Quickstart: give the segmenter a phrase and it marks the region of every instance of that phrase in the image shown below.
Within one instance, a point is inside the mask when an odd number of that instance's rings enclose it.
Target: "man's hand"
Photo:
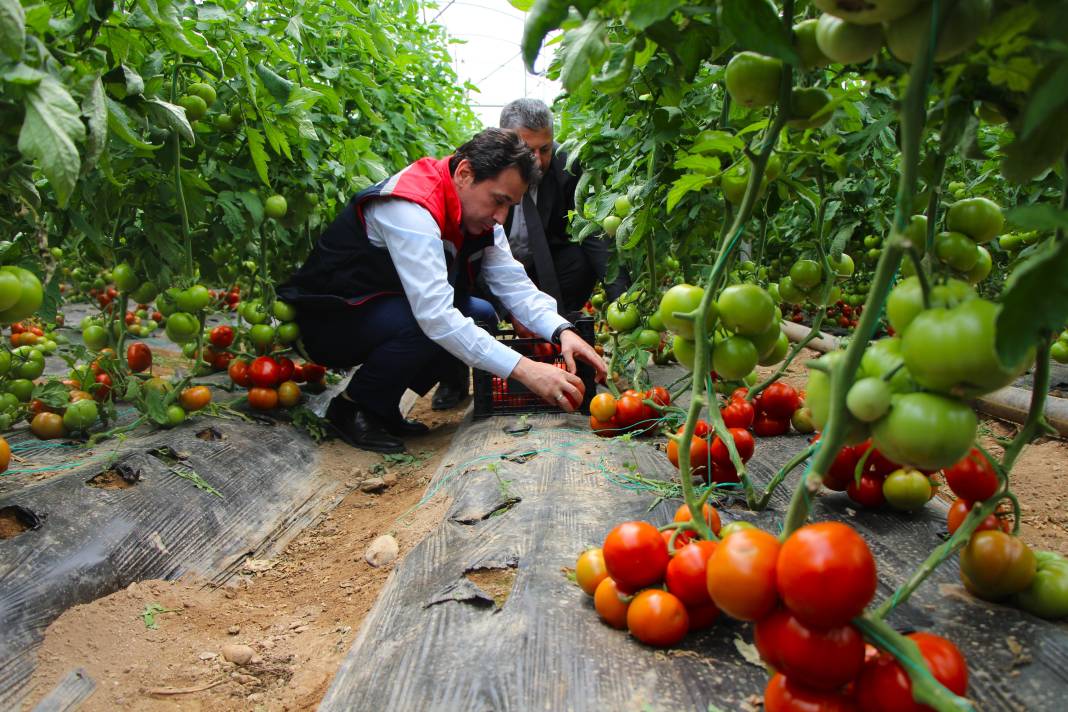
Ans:
[[[515,378],[530,390],[547,402],[557,405],[569,413],[581,406],[584,398],[584,384],[578,376],[550,364],[536,362],[523,356],[513,370],[509,377]]]
[[[606,382],[607,368],[603,360],[596,352],[583,338],[573,331],[565,330],[560,335],[561,352],[563,356],[569,373],[577,374],[575,359],[577,358],[591,365],[596,371],[596,381],[602,383]]]

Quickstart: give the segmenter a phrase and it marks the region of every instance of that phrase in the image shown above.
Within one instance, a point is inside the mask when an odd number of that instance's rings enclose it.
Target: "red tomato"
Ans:
[[[973,448],[963,459],[944,471],[946,482],[952,491],[960,498],[975,501],[983,501],[993,496],[998,487],[998,477],[993,467],[978,448]]]
[[[776,673],[769,682],[764,692],[764,712],[857,712],[858,708],[850,697],[842,693],[817,691],[802,686],[780,673]]]
[[[708,465],[709,461],[708,442],[701,438],[695,436],[691,439],[690,452],[690,471],[693,476],[699,476],[707,480]],[[679,467],[678,448],[677,440],[669,440],[666,451],[669,461],[677,468]]]
[[[220,352],[215,355],[211,363],[213,368],[218,371],[227,370],[231,361],[233,358],[233,354],[229,352]]]
[[[732,464],[713,463],[712,474],[711,480],[716,483],[738,483],[741,481],[736,469]]]
[[[209,338],[212,345],[217,348],[222,349],[228,348],[234,342],[234,332],[233,328],[227,325],[213,327],[209,333]]]
[[[839,689],[859,675],[865,659],[865,646],[862,635],[856,627],[850,624],[827,628],[807,626],[788,610],[781,608],[755,623],[754,638],[758,650],[765,661],[793,681],[814,689],[831,691]]]
[[[961,525],[975,504],[971,501],[959,498],[952,503],[947,513],[947,530],[952,535]],[[1011,532],[1012,524],[1008,520],[999,518],[994,514],[990,514],[984,521],[979,524],[975,531],[993,530],[1000,529],[1007,533]]]
[[[590,427],[598,436],[605,437],[611,437],[621,434],[622,430],[618,428],[614,418],[608,421],[598,421],[595,416],[590,415]],[[505,397],[506,393],[495,392],[494,395],[495,400],[503,401]]]
[[[742,620],[758,620],[774,609],[778,601],[776,585],[776,564],[781,546],[776,537],[765,531],[754,528],[736,531],[719,543],[708,562],[707,571],[707,585],[710,596],[720,610],[735,618]]]
[[[761,413],[756,416],[753,426],[754,433],[758,436],[763,437],[769,437],[783,435],[789,432],[791,422],[789,416],[781,420],[769,418],[765,413]]]
[[[152,364],[152,353],[149,347],[145,344],[141,342],[136,342],[130,344],[127,348],[127,360],[129,367],[132,372],[137,373],[144,371],[150,368]]]
[[[866,663],[857,682],[856,693],[858,704],[865,712],[923,712],[932,708],[916,703],[912,696],[911,680],[896,659],[888,653],[882,653],[876,658]],[[967,663],[957,647],[945,638],[924,632],[917,632],[907,635],[916,643],[932,675],[948,689],[958,695],[966,695],[968,675]]]
[[[276,389],[263,387],[252,387],[248,393],[248,401],[251,407],[258,410],[269,410],[275,408],[278,404],[279,397]]]
[[[270,388],[279,382],[280,369],[278,364],[273,358],[266,356],[260,356],[255,359],[248,368],[248,377],[254,387],[261,388]]]
[[[665,579],[668,591],[672,593],[688,607],[699,607],[707,605],[712,602],[707,589],[707,563],[716,548],[716,541],[694,541],[679,549],[667,566]]]
[[[301,383],[305,382],[304,365],[302,364],[295,364],[292,380],[297,383]],[[496,385],[502,380],[497,377],[494,377],[494,391],[497,391]]]
[[[231,361],[228,366],[228,372],[229,376],[234,383],[245,388],[251,386],[248,373],[248,362],[240,357]]]
[[[844,492],[855,479],[855,470],[859,457],[854,447],[844,446],[837,455],[824,478],[823,485],[833,491]]]
[[[832,627],[845,625],[862,612],[873,596],[877,585],[875,561],[865,541],[851,526],[838,522],[822,522],[804,526],[797,530],[783,543],[776,570],[778,591],[785,605],[803,622],[811,626]]]
[[[645,394],[645,398],[651,400],[659,405],[664,406],[670,405],[671,401],[669,392],[666,388],[659,386],[655,386],[647,391]]]
[[[730,402],[735,402],[739,401],[748,402],[747,399],[749,388],[744,386],[735,389],[730,396]]]
[[[753,405],[747,401],[743,400],[734,400],[722,409],[721,412],[723,419],[728,428],[748,428],[753,424],[755,417],[755,409]]]
[[[94,392],[94,398],[98,401],[104,401],[109,397],[113,384],[111,376],[105,372],[100,372],[95,376],[94,380],[97,386]]]
[[[627,612],[627,626],[631,634],[640,641],[648,645],[663,647],[669,647],[681,641],[688,631],[689,623],[687,611],[682,602],[673,594],[657,589],[647,589],[639,593],[631,602]]]
[[[757,411],[765,413],[771,420],[789,420],[793,413],[801,404],[800,396],[794,388],[778,380],[769,386],[757,396],[756,407]]]
[[[326,367],[319,364],[308,362],[303,364],[302,368],[304,377],[308,383],[319,383],[325,377]]]
[[[755,449],[755,441],[749,431],[742,428],[730,428],[729,431],[733,438],[735,447],[742,462],[747,462],[752,456]],[[717,435],[713,440],[710,448],[710,452],[713,462],[720,465],[732,465],[728,448]]]
[[[883,484],[885,477],[879,476],[866,471],[861,477],[859,484],[851,481],[847,487],[846,492],[851,499],[866,508],[878,508],[886,502],[883,493]]]
[[[694,434],[696,437],[707,438],[711,432],[711,428],[709,424],[702,419],[699,419],[695,425]],[[681,432],[681,430],[677,432]]]
[[[625,395],[617,399],[615,419],[621,428],[628,429],[638,425],[645,417],[646,407],[638,396],[634,395]]]
[[[646,522],[632,521],[619,524],[608,534],[602,547],[606,565],[610,577],[615,580],[621,591],[634,592],[644,587],[654,585],[662,581],[670,558],[664,541],[656,527]]]
[[[714,534],[718,535],[721,528],[721,521],[716,509],[706,502],[702,507],[702,512],[706,522]],[[689,521],[692,519],[691,513],[689,507],[684,502],[676,511],[673,518],[674,522]],[[681,535],[687,537],[687,539],[691,538],[688,532]]]
[[[872,448],[872,441],[869,439],[855,446],[855,450],[858,456],[858,460],[862,456],[870,449],[872,450],[866,461],[866,466],[868,470],[883,478],[901,467],[901,465],[892,461],[884,455],[877,449]]]
[[[295,367],[294,362],[288,358],[285,357],[281,357],[276,360],[279,370],[277,381],[279,383],[291,380],[294,373]]]

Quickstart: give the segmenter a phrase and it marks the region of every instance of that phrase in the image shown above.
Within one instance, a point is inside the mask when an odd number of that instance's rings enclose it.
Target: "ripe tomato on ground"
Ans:
[[[707,479],[707,475],[709,463],[709,446],[706,440],[695,435],[691,440],[690,451],[690,471],[693,476],[699,476]],[[679,467],[678,444],[676,440],[669,440],[666,451],[669,461],[677,468]]]
[[[654,585],[662,581],[670,558],[664,541],[656,527],[646,522],[632,521],[619,524],[608,534],[602,547],[607,570],[621,590],[628,592],[634,592],[646,586]]]
[[[248,401],[251,407],[258,410],[269,410],[275,408],[278,404],[278,393],[274,388],[258,387],[251,387],[248,393]]]
[[[299,386],[293,380],[286,380],[279,384],[277,388],[278,396],[280,405],[287,408],[295,405],[300,402],[302,393]]]
[[[860,457],[853,446],[844,446],[836,456],[824,478],[823,485],[833,491],[844,492],[855,479],[855,469]]]
[[[865,659],[865,645],[860,631],[851,624],[827,628],[820,628],[806,625],[787,609],[781,608],[756,622],[754,629],[754,642],[763,659],[777,670],[787,675],[790,680],[815,689],[831,691],[839,689],[859,675]]]
[[[630,599],[621,593],[615,581],[610,577],[606,577],[598,584],[594,594],[594,603],[595,609],[602,619],[610,626],[619,629],[627,629],[627,613],[630,603]]]
[[[791,420],[790,416],[780,420],[772,418],[763,413],[758,413],[753,424],[753,430],[756,435],[760,437],[770,437],[783,435],[789,432]]]
[[[228,363],[228,374],[232,381],[236,384],[243,387],[249,387],[251,384],[248,373],[248,363],[245,359],[237,358]]]
[[[670,394],[666,388],[660,386],[656,386],[645,392],[645,398],[651,400],[659,405],[666,406],[671,404]]]
[[[278,364],[273,358],[266,356],[259,356],[248,366],[248,378],[252,385],[260,389],[270,388],[279,382],[280,369]]]
[[[729,431],[734,441],[735,447],[742,462],[747,462],[752,456],[755,450],[755,441],[749,431],[743,428],[730,428]],[[722,465],[732,465],[728,447],[717,435],[713,440],[710,449],[710,454],[714,463]]]
[[[850,697],[842,693],[813,690],[791,680],[781,673],[776,673],[769,682],[764,692],[764,712],[858,712],[858,708]]]
[[[598,586],[608,575],[602,550],[598,548],[591,548],[580,554],[576,564],[576,579],[579,586],[587,595],[593,596]]]
[[[861,613],[873,597],[877,583],[875,561],[865,541],[851,526],[838,522],[823,522],[804,526],[795,531],[783,544],[777,563],[776,578],[778,591],[785,605],[803,622],[812,626],[827,627],[842,626]]]
[[[707,564],[707,586],[711,598],[722,611],[735,618],[742,620],[758,620],[773,610],[778,600],[776,585],[776,565],[780,549],[780,545],[776,537],[765,531],[754,528],[739,530],[720,541]]]
[[[859,484],[855,482],[850,482],[847,487],[846,492],[851,499],[867,508],[876,508],[882,506],[885,502],[883,491],[883,483],[886,477],[881,477],[870,472],[865,472],[861,477]]]
[[[149,347],[145,344],[141,342],[136,342],[129,345],[127,349],[127,360],[129,367],[132,372],[137,373],[144,371],[151,367],[152,363],[152,353]]]
[[[667,566],[665,579],[668,590],[682,601],[687,608],[706,606],[712,602],[707,589],[707,562],[716,549],[717,543],[712,541],[693,541],[679,549]]]
[[[615,419],[621,428],[628,429],[639,425],[645,418],[646,407],[642,402],[641,398],[636,395],[622,395],[616,402],[616,406]]]
[[[633,636],[645,644],[660,647],[668,647],[677,643],[683,639],[688,631],[689,623],[686,607],[676,596],[671,593],[657,589],[646,589],[637,594],[628,607],[626,619],[628,629]]]
[[[892,655],[884,652],[866,663],[857,682],[856,693],[857,705],[866,712],[921,712],[931,709],[914,701],[912,695],[911,680],[903,668]],[[966,695],[968,675],[967,663],[957,647],[947,639],[925,632],[916,632],[908,635],[918,647],[932,675],[956,695]]]
[[[714,534],[719,535],[721,528],[721,520],[717,511],[714,507],[706,502],[702,507],[702,513],[706,522]],[[689,507],[684,502],[676,511],[673,518],[674,522],[690,521],[692,518]],[[679,536],[680,539],[684,536],[691,539],[689,531]]]
[[[194,411],[199,410],[207,405],[211,400],[211,390],[205,385],[189,387],[183,390],[179,398],[181,406],[187,411]]]
[[[1026,589],[1034,578],[1037,568],[1037,560],[1030,548],[1020,539],[1002,531],[994,530],[975,533],[960,553],[960,577],[968,591],[981,598],[988,600],[998,600]]]
[[[591,401],[590,408],[591,416],[602,422],[607,422],[611,420],[616,412],[616,398],[610,393],[601,393],[594,396]]]
[[[747,428],[753,425],[755,417],[755,410],[754,406],[743,398],[740,400],[734,400],[721,410],[721,414],[725,423],[728,428]]]
[[[950,534],[954,534],[966,518],[976,503],[959,497],[951,505],[947,513],[947,529]],[[1006,532],[1011,532],[1011,523],[1007,520],[1001,518],[991,513],[984,521],[979,524],[975,531],[995,530],[1000,529]]]
[[[801,404],[801,399],[796,389],[780,381],[776,381],[759,394],[756,400],[756,411],[765,413],[772,420],[789,420],[795,411]]]

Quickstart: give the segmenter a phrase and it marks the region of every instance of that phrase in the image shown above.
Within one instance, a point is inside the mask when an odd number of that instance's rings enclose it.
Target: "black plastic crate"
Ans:
[[[503,379],[481,369],[473,369],[473,416],[478,419],[496,415],[553,412],[565,412],[559,406],[547,403],[514,378]],[[520,338],[512,331],[501,331],[494,325],[479,324],[496,337],[498,341],[536,362],[556,364],[564,368],[564,360],[557,348],[542,338]],[[579,412],[588,415],[591,400],[596,393],[595,369],[584,362],[576,360],[577,374],[583,381],[585,388],[585,396]],[[589,316],[573,319],[578,334],[590,345],[594,344],[594,320]],[[551,347],[552,353],[547,353],[546,346]]]

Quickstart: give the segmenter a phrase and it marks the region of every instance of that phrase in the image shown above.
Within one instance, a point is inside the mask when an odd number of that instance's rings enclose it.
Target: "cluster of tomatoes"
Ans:
[[[876,563],[864,539],[849,526],[834,521],[803,526],[782,542],[767,532],[740,521],[721,528],[718,512],[706,503],[702,514],[718,542],[694,538],[689,508],[684,504],[676,513],[674,522],[661,530],[646,522],[634,521],[618,525],[608,534],[601,548],[584,551],[576,562],[576,581],[586,594],[593,596],[595,609],[606,624],[627,631],[644,644],[661,647],[677,645],[689,631],[711,627],[721,613],[742,621],[754,622],[755,645],[763,660],[776,671],[766,689],[764,702],[767,712],[802,709],[899,711],[924,709],[912,700],[910,679],[896,659],[867,645],[853,621],[871,601],[877,587]],[[967,667],[963,656],[950,641],[929,633],[915,633],[911,636],[935,678],[959,696],[967,691]]]
[[[301,400],[302,392],[299,384],[304,382],[321,387],[325,376],[326,367],[309,362],[297,364],[285,357],[260,356],[250,362],[243,358],[236,358],[230,361],[228,368],[229,377],[236,384],[249,390],[247,396],[250,407],[259,410],[270,410],[280,406],[288,408],[297,405]]]
[[[593,397],[590,406],[590,428],[602,437],[610,437],[627,433],[645,434],[652,431],[660,420],[660,412],[644,401],[648,400],[663,408],[671,403],[670,395],[666,388],[656,386],[644,392],[628,389],[617,398],[610,393],[601,393]]]

